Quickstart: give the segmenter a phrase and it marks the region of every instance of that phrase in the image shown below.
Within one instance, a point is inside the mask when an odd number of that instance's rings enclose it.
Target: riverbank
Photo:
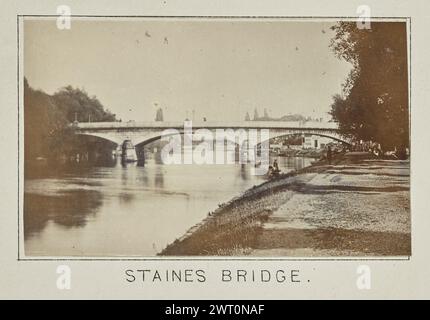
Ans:
[[[248,190],[242,195],[219,207],[200,223],[192,228],[182,237],[166,247],[159,255],[189,256],[196,255],[227,256],[316,256],[406,256],[411,254],[410,224],[409,161],[378,160],[362,153],[349,153],[334,160],[332,165],[322,161],[301,170],[284,175]]]

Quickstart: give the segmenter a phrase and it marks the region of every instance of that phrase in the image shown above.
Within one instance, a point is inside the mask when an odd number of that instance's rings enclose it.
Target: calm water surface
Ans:
[[[163,165],[149,159],[143,168],[133,165],[123,167],[119,164],[113,167],[93,167],[60,174],[48,174],[42,178],[25,180],[24,210],[25,255],[30,256],[103,256],[107,257],[124,256],[154,256],[167,245],[183,235],[188,229],[206,217],[208,212],[217,208],[219,203],[226,202],[254,185],[262,183],[266,178],[251,175],[250,165]],[[310,165],[311,158],[278,158],[280,169],[284,172]]]

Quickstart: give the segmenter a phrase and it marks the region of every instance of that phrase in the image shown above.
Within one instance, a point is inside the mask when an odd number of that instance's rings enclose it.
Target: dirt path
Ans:
[[[346,158],[337,164],[316,166],[303,170],[300,174],[287,176],[261,185],[246,192],[240,197],[219,208],[200,224],[191,229],[186,235],[163,250],[162,255],[216,255],[289,256],[403,256],[410,255],[410,227],[409,162],[401,161],[360,160],[352,158]]]

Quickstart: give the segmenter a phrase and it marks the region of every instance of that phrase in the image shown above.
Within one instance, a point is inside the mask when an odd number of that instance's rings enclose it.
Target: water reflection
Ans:
[[[158,166],[156,167],[155,176],[155,187],[161,189],[165,188],[164,187],[164,175],[163,171],[162,166]]]
[[[32,235],[39,232],[45,228],[47,222],[51,220],[57,224],[66,228],[79,227],[84,227],[88,219],[96,214],[97,210],[102,204],[102,197],[100,192],[92,190],[68,190],[60,195],[51,196],[38,194],[26,193],[24,199],[24,234],[26,239]]]
[[[185,233],[190,227],[199,222],[220,203],[227,201],[249,188],[264,181],[265,177],[253,175],[250,165],[161,165],[154,159],[147,159],[144,168],[133,162],[125,166],[117,163],[112,166],[76,168],[43,174],[25,180],[24,215],[25,254],[31,256],[154,256],[167,245]],[[301,168],[310,164],[310,159],[302,158],[278,158],[279,166],[283,172]]]
[[[244,180],[249,180],[249,177],[250,173],[248,169],[247,171],[247,166],[244,164],[239,165],[241,166],[240,173],[240,177]]]

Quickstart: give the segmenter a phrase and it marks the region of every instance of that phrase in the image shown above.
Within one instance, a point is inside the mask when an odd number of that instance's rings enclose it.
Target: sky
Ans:
[[[194,120],[201,120],[204,116],[209,121],[242,121],[248,111],[252,118],[255,107],[261,116],[265,107],[272,118],[297,113],[317,118],[331,119],[328,113],[333,95],[341,92],[341,87],[351,68],[350,64],[336,58],[328,46],[334,33],[330,28],[334,22],[289,21],[281,20],[181,19],[94,19],[72,18],[70,30],[57,29],[56,19],[27,18],[24,23],[24,75],[32,87],[52,94],[67,85],[84,89],[91,96],[96,96],[104,106],[124,121],[154,121],[157,107],[163,109],[165,121],[181,121],[194,115]]]

